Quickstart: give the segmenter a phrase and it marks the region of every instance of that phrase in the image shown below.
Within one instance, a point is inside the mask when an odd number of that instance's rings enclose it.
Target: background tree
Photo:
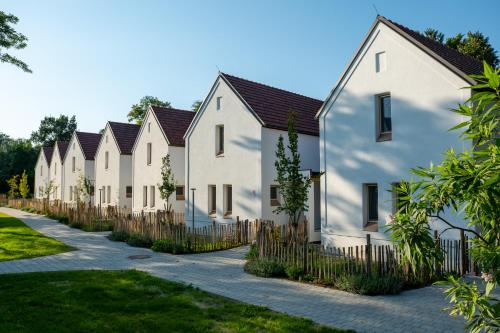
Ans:
[[[129,123],[134,121],[137,124],[141,125],[143,121],[148,109],[150,105],[165,107],[171,107],[171,104],[167,101],[162,101],[156,97],[150,96],[144,96],[139,102],[139,103],[132,106],[130,111],[127,115]]]
[[[283,137],[281,134],[278,140],[275,165],[277,174],[276,182],[279,184],[279,190],[283,199],[281,205],[274,210],[275,213],[285,212],[289,217],[289,222],[295,226],[299,223],[303,213],[308,210],[307,200],[311,180],[300,172],[301,166],[301,162],[300,155],[298,151],[298,135],[295,128],[296,115],[293,111],[289,116],[288,123],[288,137],[289,143],[287,147],[289,154],[286,151]]]
[[[427,37],[431,38],[436,41],[460,52],[460,53],[468,55],[480,61],[485,61],[491,66],[498,67],[499,63],[499,59],[497,55],[497,51],[493,48],[489,42],[489,38],[485,36],[480,32],[468,32],[466,35],[459,33],[453,37],[445,38],[444,34],[433,28],[428,28],[422,33]]]
[[[17,24],[19,20],[17,16],[0,11],[0,61],[2,62],[9,63],[18,67],[24,71],[30,73],[32,72],[28,65],[22,61],[8,53],[5,51],[11,49],[24,49],[27,45],[28,38],[24,35],[15,31],[15,29],[11,26]]]
[[[392,238],[403,249],[403,260],[416,271],[423,268],[431,269],[432,261],[440,255],[437,251],[432,250],[429,242],[430,234],[429,219],[436,219],[447,225],[447,229],[462,230],[473,236],[469,250],[474,263],[483,271],[483,280],[481,288],[477,283],[449,277],[447,283],[452,285],[446,292],[453,305],[449,310],[452,315],[463,315],[468,322],[468,329],[474,332],[486,331],[491,332],[500,329],[500,305],[493,295],[500,276],[500,142],[498,136],[500,105],[500,70],[495,70],[484,62],[484,75],[472,77],[479,83],[472,87],[473,93],[470,99],[453,111],[467,120],[457,125],[453,129],[465,128],[462,137],[469,142],[472,148],[459,153],[451,149],[445,153],[443,160],[439,165],[426,168],[421,167],[411,170],[420,180],[408,182],[408,186],[401,186],[396,190],[400,193],[402,208],[395,215],[389,228],[392,232]],[[444,216],[444,212],[463,214],[467,227],[457,225]]]
[[[40,124],[39,129],[31,134],[31,139],[34,144],[44,146],[53,146],[56,141],[69,141],[73,133],[77,128],[76,116],[69,117],[64,115],[61,115],[57,118],[51,116],[43,118]]]
[[[26,172],[26,170],[24,170],[22,174],[21,178],[19,182],[19,191],[22,198],[24,199],[28,198],[30,192],[30,188],[28,182],[28,176]]]
[[[165,210],[170,213],[171,211],[171,204],[169,204],[169,199],[171,195],[175,192],[176,188],[176,183],[171,169],[170,162],[170,157],[168,153],[167,155],[162,158],[161,175],[161,183],[157,183],[160,192],[160,196],[166,203]]]
[[[21,174],[25,169],[28,176],[28,183],[30,188],[34,188],[34,170],[37,159],[39,153],[39,149],[34,148],[29,140],[19,139],[12,139],[6,135],[0,133],[0,193],[6,193],[9,189],[7,182],[12,176]]]
[[[8,196],[10,198],[14,199],[19,197],[19,187],[18,183],[19,175],[15,175],[8,179],[7,182],[9,187]]]
[[[192,111],[197,112],[198,112],[198,111],[201,106],[203,102],[202,100],[198,100],[194,101],[191,107]]]

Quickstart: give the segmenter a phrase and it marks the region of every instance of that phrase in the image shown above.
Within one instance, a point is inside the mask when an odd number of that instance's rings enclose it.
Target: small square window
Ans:
[[[184,187],[185,186],[176,186],[176,200],[185,200]]]
[[[132,198],[132,186],[126,186],[126,198]]]
[[[390,94],[384,94],[376,96],[376,133],[377,141],[388,141],[392,139],[392,127],[391,104],[391,98]]]
[[[279,186],[275,185],[271,185],[270,188],[270,202],[271,206],[280,206],[279,188]]]
[[[216,109],[217,111],[221,110],[222,98],[221,96],[220,96],[216,98]]]

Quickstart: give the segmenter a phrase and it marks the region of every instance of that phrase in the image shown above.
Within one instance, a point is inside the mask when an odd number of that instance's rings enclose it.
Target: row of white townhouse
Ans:
[[[53,147],[43,147],[38,160],[35,184],[37,197],[44,196],[43,186],[51,181],[54,188],[51,199],[72,202],[76,200],[75,190],[84,176],[95,186],[94,204],[118,206],[138,212],[164,209],[165,202],[159,196],[158,185],[161,180],[161,159],[168,153],[178,188],[169,200],[176,212],[184,211],[187,221],[195,220],[197,224],[234,222],[236,218],[248,219],[262,218],[284,223],[288,217],[273,212],[281,200],[274,167],[276,145],[280,134],[286,139],[287,122],[290,112],[296,112],[302,171],[313,179],[309,195],[309,209],[305,216],[309,222],[311,240],[334,245],[362,243],[368,232],[376,243],[385,241],[389,238],[385,231],[399,199],[391,191],[392,187],[403,179],[408,179],[410,168],[439,162],[447,148],[463,149],[463,143],[456,132],[448,132],[449,128],[463,120],[448,110],[469,97],[471,92],[462,88],[475,82],[468,75],[481,73],[481,63],[399,24],[378,16],[325,102],[223,73],[218,74],[198,112],[151,106],[141,126],[108,121],[103,134],[76,132],[68,143],[59,142]],[[442,231],[445,227],[433,221],[433,228]],[[459,223],[464,222],[446,211],[449,218]],[[456,238],[456,234],[446,232],[445,237]]]

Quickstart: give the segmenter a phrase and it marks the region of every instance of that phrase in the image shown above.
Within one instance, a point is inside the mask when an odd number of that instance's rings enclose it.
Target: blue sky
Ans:
[[[498,25],[499,1],[481,1],[482,5],[468,1],[333,1],[183,0],[176,1],[72,0],[0,0],[0,10],[17,15],[21,19],[16,29],[29,37],[29,48],[12,52],[30,65],[35,73],[27,74],[10,65],[0,63],[0,131],[15,137],[28,137],[45,115],[76,115],[80,131],[97,131],[105,126],[106,120],[125,121],[131,105],[145,95],[152,95],[171,102],[176,108],[189,108],[194,100],[204,98],[215,78],[219,69],[231,74],[321,99],[325,98],[375,18],[374,3],[380,14],[416,30],[434,27],[449,35],[476,29],[489,36],[493,46],[500,51],[500,39]]]

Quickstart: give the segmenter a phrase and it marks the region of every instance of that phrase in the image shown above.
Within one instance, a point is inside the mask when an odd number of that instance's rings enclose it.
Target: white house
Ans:
[[[64,191],[62,195],[64,202],[76,202],[76,201],[80,194],[78,190],[82,185],[82,180],[85,179],[89,181],[93,186],[95,178],[94,158],[102,134],[81,132],[75,131],[70,140],[63,163],[63,171],[64,177],[63,181],[64,187]],[[88,200],[88,198],[81,198],[83,199]]]
[[[317,121],[314,117],[322,104],[322,101],[225,74],[220,72],[211,89],[186,133],[186,189],[195,188],[193,200],[192,190],[186,193],[186,214],[188,222],[192,219],[194,210],[195,223],[220,222],[232,222],[238,217],[245,219],[261,218],[279,223],[287,222],[288,218],[285,214],[278,215],[273,212],[280,203],[279,189],[275,180],[275,151],[279,136],[283,136],[287,142],[287,128],[288,116],[293,110],[297,115],[296,127],[299,138],[298,146],[304,171],[309,174],[319,171],[319,130]],[[306,217],[310,221],[311,231],[319,231],[319,208],[312,204]],[[314,188],[320,185],[316,181],[309,195],[314,195]],[[319,238],[319,232],[309,234]]]
[[[321,178],[321,235],[323,244],[342,245],[365,241],[366,234],[370,233],[373,240],[381,242],[389,238],[385,231],[390,215],[395,211],[397,196],[389,192],[394,184],[410,177],[409,169],[419,166],[429,166],[429,162],[440,163],[444,151],[451,147],[462,150],[463,144],[457,131],[447,131],[463,119],[448,110],[471,96],[469,90],[460,89],[474,82],[467,75],[482,72],[481,63],[444,46],[405,27],[379,16],[375,21],[357,51],[319,111],[321,169],[324,173]],[[442,231],[444,226],[434,221],[432,227]],[[443,238],[455,238],[457,234],[446,232]],[[459,218],[455,218],[456,223],[464,223]]]
[[[176,191],[168,200],[175,212],[184,212],[185,183],[184,168],[184,152],[185,152],[183,135],[194,117],[195,112],[162,107],[152,106],[148,110],[132,150],[132,168],[133,177],[132,181],[133,197],[132,208],[134,212],[164,210],[166,202],[160,198],[158,185],[161,181],[161,174],[162,158],[168,154],[170,158],[170,165],[177,186]]]
[[[127,209],[132,209],[132,149],[140,129],[139,125],[124,123],[112,122],[108,122],[105,128],[95,155],[95,193],[96,197],[95,204],[105,206],[115,206]]]
[[[50,164],[52,157],[53,147],[41,147],[39,155],[35,166],[34,189],[34,198],[39,199],[46,198],[45,190],[49,184],[50,180]]]
[[[64,181],[63,168],[63,161],[68,147],[69,141],[58,141],[54,144],[52,156],[50,164],[50,180],[52,183],[53,188],[52,193],[50,197],[51,200],[63,200],[62,194],[64,186],[63,179]]]

